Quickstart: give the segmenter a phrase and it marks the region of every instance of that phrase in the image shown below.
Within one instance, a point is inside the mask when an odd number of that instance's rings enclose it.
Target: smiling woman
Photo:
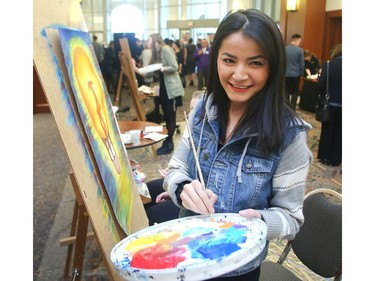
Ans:
[[[198,213],[203,214],[235,213],[248,219],[255,218],[262,219],[267,225],[267,241],[278,238],[293,239],[303,221],[302,204],[307,175],[312,156],[306,142],[309,125],[299,118],[286,102],[284,97],[285,49],[280,30],[272,19],[257,9],[233,11],[226,16],[220,24],[214,38],[211,51],[207,88],[204,98],[199,101],[190,113],[187,126],[192,132],[191,137],[185,132],[168,165],[169,171],[164,180],[164,186],[173,201],[181,208],[180,217],[187,217]],[[254,281],[258,281],[260,270],[259,266],[267,255],[267,245],[258,256],[216,280],[228,279]],[[199,164],[203,180],[196,180]],[[197,161],[192,153],[193,145],[197,147]],[[203,181],[207,188],[202,191]],[[233,279],[236,275],[240,279]]]

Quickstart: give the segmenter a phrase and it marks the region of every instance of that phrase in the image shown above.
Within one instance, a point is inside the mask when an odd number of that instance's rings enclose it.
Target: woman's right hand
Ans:
[[[217,199],[217,195],[209,189],[204,189],[201,183],[197,180],[193,180],[191,183],[184,185],[183,191],[181,192],[180,197],[182,204],[185,208],[197,213],[205,215],[216,213],[213,206]]]
[[[165,178],[168,172],[168,168],[164,168],[166,169],[158,169],[159,174],[164,178]]]
[[[134,71],[140,75],[144,77],[145,75],[145,73],[140,71],[140,70],[137,66],[137,65],[136,61],[132,58],[131,60],[133,67]]]

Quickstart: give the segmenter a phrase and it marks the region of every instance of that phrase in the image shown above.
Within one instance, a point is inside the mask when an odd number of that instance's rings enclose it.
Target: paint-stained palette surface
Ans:
[[[265,246],[267,229],[266,223],[259,219],[253,219],[249,220],[236,214],[215,214],[212,221],[211,216],[194,216],[173,220],[152,226],[131,235],[118,243],[111,252],[111,259],[121,275],[127,280],[202,280],[218,276],[234,270],[249,262],[259,255]]]

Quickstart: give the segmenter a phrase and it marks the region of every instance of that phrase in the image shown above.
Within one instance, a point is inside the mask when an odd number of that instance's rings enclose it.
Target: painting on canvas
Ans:
[[[101,176],[118,222],[126,233],[130,233],[131,221],[133,206],[134,189],[132,186],[134,182],[130,165],[127,156],[126,151],[122,143],[115,118],[112,110],[112,106],[95,54],[91,41],[89,33],[78,30],[61,27],[58,30],[66,67],[80,116]]]

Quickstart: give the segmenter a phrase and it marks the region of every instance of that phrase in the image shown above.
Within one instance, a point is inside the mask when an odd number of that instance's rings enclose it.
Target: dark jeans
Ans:
[[[162,185],[164,180],[165,179],[161,178],[150,181],[146,183],[150,193],[151,197],[151,202],[144,205],[147,216],[149,220],[150,227],[156,223],[160,223],[174,219],[178,219],[180,208],[175,205],[171,199],[158,203],[155,202],[156,198],[160,193],[164,192]]]
[[[317,158],[329,164],[336,166],[340,165],[342,162],[342,108],[330,106],[330,119],[326,122],[322,122],[320,139],[319,140],[319,145]]]
[[[202,88],[207,86],[207,72],[209,71],[205,70],[207,71],[201,70],[197,70],[198,87],[198,90],[200,90],[204,89]]]
[[[219,277],[211,279],[208,280],[223,281],[257,281],[259,280],[260,272],[260,266],[252,271],[246,274],[238,276],[228,277]]]
[[[161,104],[164,116],[164,119],[166,123],[166,127],[168,132],[168,139],[173,140],[173,136],[176,128],[176,112],[175,103],[173,99],[172,102],[167,104]]]
[[[166,127],[168,132],[168,136],[166,140],[171,141],[173,141],[173,137],[176,127],[176,111],[175,100],[173,99],[169,99],[167,93],[164,79],[163,74],[164,73],[160,72],[160,81],[159,96],[158,98],[154,100],[155,104],[156,107],[158,103],[161,105],[163,112],[164,116],[164,120],[166,123]]]
[[[116,93],[117,88],[116,81],[117,77],[117,73],[116,69],[113,68],[113,66],[104,64],[101,65],[103,65],[102,74],[105,81],[108,92]]]
[[[294,109],[296,108],[297,98],[299,94],[299,87],[300,77],[287,77],[285,78],[286,94],[286,98],[290,103]]]

